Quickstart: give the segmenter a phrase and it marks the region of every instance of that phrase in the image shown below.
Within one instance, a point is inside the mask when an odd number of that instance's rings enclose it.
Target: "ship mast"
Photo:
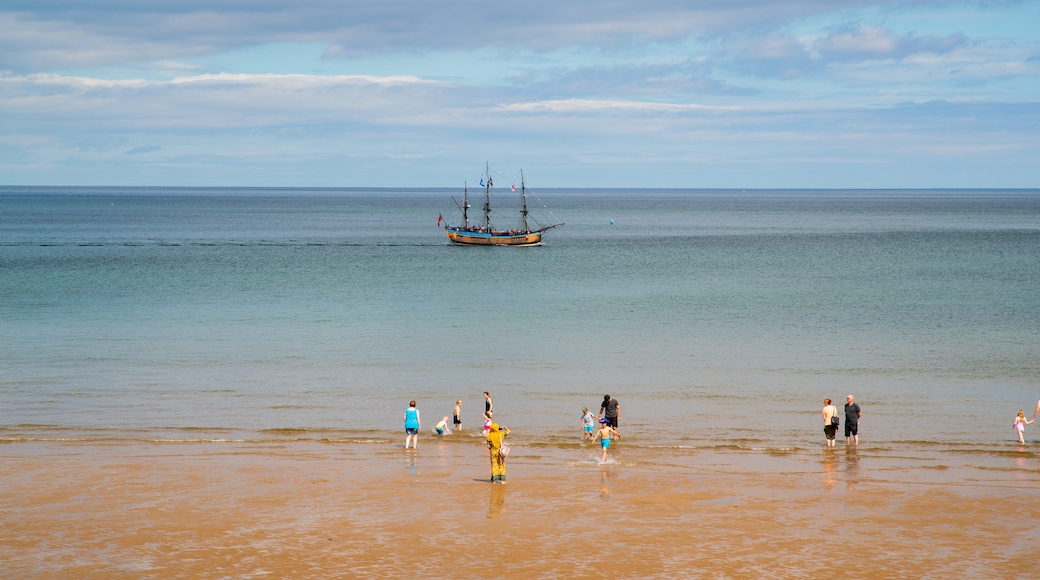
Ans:
[[[467,210],[471,207],[468,202],[468,183],[464,182],[464,194],[462,208],[462,215],[464,222],[464,227],[468,229],[469,227],[468,214]]]
[[[491,216],[490,193],[490,189],[492,182],[489,167],[486,165],[485,195],[485,203],[483,208],[486,226],[489,232],[493,232],[494,230],[492,223]]]
[[[521,212],[523,232],[531,232],[528,223],[528,212],[527,203],[526,186],[522,170],[521,168],[521,195],[522,201]]]

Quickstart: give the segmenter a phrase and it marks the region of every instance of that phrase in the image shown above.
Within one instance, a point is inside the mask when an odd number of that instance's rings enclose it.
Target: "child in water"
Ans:
[[[483,435],[486,437],[489,433],[492,422],[492,411],[486,411],[483,415],[485,419],[483,430]]]
[[[583,432],[583,441],[587,439],[592,441],[594,438],[594,427],[596,420],[595,416],[589,411],[587,407],[582,407],[581,425]]]
[[[436,432],[438,436],[444,436],[448,431],[448,418],[446,415],[435,427]]]
[[[609,424],[609,421],[605,418],[600,419],[601,427],[593,439],[593,441],[597,438],[601,440],[602,453],[601,464],[606,463],[608,458],[607,452],[611,441],[611,436],[619,437],[617,430]]]
[[[1024,410],[1019,410],[1013,425],[1017,432],[1020,444],[1024,444],[1024,426],[1027,424],[1032,424],[1034,420],[1026,420],[1024,414]]]

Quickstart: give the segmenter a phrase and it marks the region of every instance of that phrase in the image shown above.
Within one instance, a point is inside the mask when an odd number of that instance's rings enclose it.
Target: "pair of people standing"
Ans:
[[[854,402],[854,395],[848,395],[844,409],[845,413],[845,432],[846,444],[854,443],[858,446],[858,421],[862,414],[860,406]],[[834,447],[837,430],[840,423],[837,409],[828,397],[824,402],[822,413],[824,422],[824,431],[828,447]]]
[[[491,482],[495,484],[506,484],[506,471],[505,462],[508,455],[508,447],[505,443],[505,437],[511,433],[509,428],[492,422],[493,410],[493,400],[486,390],[483,394],[485,401],[485,410],[484,414],[485,422],[486,445],[489,451],[491,467]]]

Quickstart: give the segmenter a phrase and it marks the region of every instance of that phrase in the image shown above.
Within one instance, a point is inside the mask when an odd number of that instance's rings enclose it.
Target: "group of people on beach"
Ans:
[[[493,423],[493,400],[486,390],[483,394],[485,402],[483,433],[485,437],[490,456],[492,475],[491,479],[492,483],[505,484],[506,471],[505,466],[505,460],[509,452],[509,448],[505,441],[505,437],[510,433],[510,428]],[[405,449],[417,449],[418,434],[421,429],[421,415],[417,407],[416,400],[411,400],[405,412],[404,417],[406,436]],[[462,400],[457,400],[453,412],[452,423],[455,431],[462,431],[461,411]],[[435,426],[435,432],[439,437],[450,433],[448,426],[448,417],[446,416]]]
[[[854,395],[848,394],[844,408],[845,420],[845,436],[846,444],[853,444],[858,445],[858,422],[862,414],[860,406],[854,402]],[[837,430],[840,424],[837,408],[833,405],[831,399],[825,398],[822,412],[827,447],[834,447]]]
[[[860,406],[854,402],[854,397],[850,394],[846,399],[844,410],[845,418],[845,434],[846,444],[853,444],[858,445],[858,422],[862,414]],[[838,428],[841,424],[837,408],[833,405],[831,399],[825,399],[822,411],[826,441],[828,447],[834,447]],[[1040,413],[1040,401],[1038,401],[1031,419],[1026,418],[1024,409],[1019,410],[1013,421],[1012,427],[1017,432],[1019,444],[1025,444],[1024,435],[1024,429],[1026,425],[1034,423]]]
[[[621,438],[618,428],[620,413],[620,404],[609,395],[605,395],[598,416],[593,415],[586,406],[582,408],[581,426],[583,434],[583,440],[600,441],[602,452],[601,463],[606,463],[608,459],[607,451],[612,440]],[[485,402],[483,433],[489,453],[491,468],[491,483],[506,484],[506,471],[505,462],[510,450],[504,439],[511,433],[510,428],[493,422],[493,400],[486,390],[483,394]],[[406,436],[405,449],[417,449],[418,435],[421,428],[421,415],[413,399],[405,411],[404,417]],[[462,400],[457,400],[453,412],[452,423],[455,431],[462,431],[461,411]],[[448,418],[446,415],[435,427],[436,435],[441,436],[450,433],[448,429]],[[594,426],[598,421],[600,428],[594,432]]]
[[[583,441],[600,441],[602,452],[601,463],[608,462],[608,450],[612,440],[620,440],[621,436],[618,430],[620,407],[618,401],[609,395],[605,395],[598,415],[594,415],[587,407],[582,407],[580,426]],[[493,483],[506,483],[505,461],[510,450],[504,440],[510,432],[509,428],[493,422],[493,400],[486,390],[483,394],[485,402],[483,433],[486,438],[486,445],[489,451]],[[844,432],[846,445],[859,445],[858,424],[862,414],[861,407],[856,403],[853,394],[848,394],[844,408]],[[838,429],[841,423],[838,410],[830,398],[826,398],[821,412],[824,424],[824,431],[827,447],[834,447]],[[405,449],[417,447],[418,434],[421,427],[420,414],[413,399],[404,415],[406,435]],[[1020,409],[1013,422],[1020,444],[1024,444],[1024,425],[1034,423],[1040,411],[1040,400],[1031,419],[1026,419],[1024,410]],[[456,431],[462,430],[461,400],[457,400],[453,413],[453,426]],[[449,433],[447,425],[448,417],[444,416],[435,429],[438,436]]]

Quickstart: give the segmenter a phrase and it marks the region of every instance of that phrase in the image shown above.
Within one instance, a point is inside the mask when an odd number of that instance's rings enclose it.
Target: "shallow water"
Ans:
[[[328,443],[288,441],[151,444],[136,442],[35,442],[0,446],[0,460],[8,469],[0,496],[0,556],[10,577],[54,578],[289,577],[383,577],[493,574],[505,578],[595,578],[608,572],[627,578],[806,578],[832,574],[837,562],[856,563],[842,568],[842,578],[1028,577],[1035,570],[1040,477],[1035,457],[984,455],[965,462],[962,454],[941,460],[869,446],[831,451],[819,449],[779,453],[732,448],[701,449],[689,452],[618,445],[611,464],[601,466],[591,459],[595,446],[516,446],[508,462],[508,486],[488,484],[488,456],[478,442],[421,441],[418,451],[405,451],[393,443]]]

